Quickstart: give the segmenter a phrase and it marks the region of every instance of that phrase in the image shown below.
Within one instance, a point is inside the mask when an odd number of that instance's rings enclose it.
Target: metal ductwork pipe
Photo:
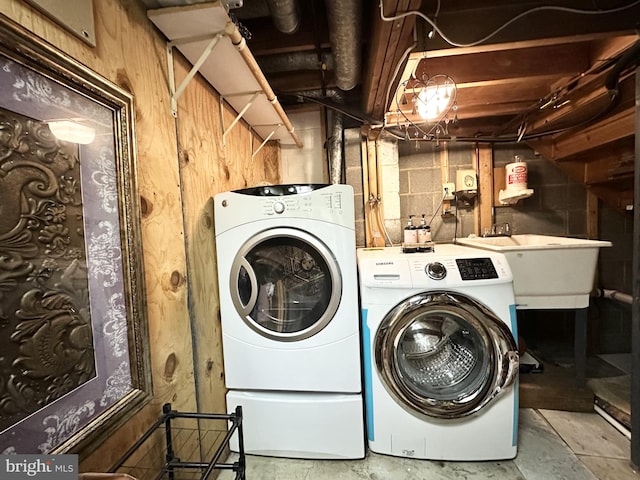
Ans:
[[[329,142],[329,175],[331,184],[338,184],[342,182],[342,167],[344,162],[343,147],[343,114],[332,110],[331,135]]]
[[[299,70],[320,71],[321,65],[325,65],[328,70],[333,70],[333,58],[327,53],[321,54],[321,64],[316,53],[302,52],[294,52],[292,53],[268,55],[261,58],[260,66],[262,71],[266,74],[274,72],[287,72]]]
[[[301,17],[299,5],[297,0],[267,0],[267,4],[275,27],[281,32],[287,34],[292,34],[296,32],[300,26],[301,22]]]
[[[327,147],[329,174],[330,184],[336,184],[341,183],[344,159],[343,145],[344,115],[340,112],[328,106],[323,100],[330,100],[336,104],[343,104],[344,100],[342,92],[336,89],[330,89],[325,92],[318,90],[300,92],[299,95],[304,99],[312,101],[316,100],[320,105],[324,105],[330,109],[330,114],[329,118],[330,124],[326,129],[331,134],[327,141]]]
[[[325,0],[329,27],[329,34],[334,60],[336,83],[339,88],[345,91],[353,89],[360,82],[361,60],[360,52],[362,31],[362,5],[361,0]]]

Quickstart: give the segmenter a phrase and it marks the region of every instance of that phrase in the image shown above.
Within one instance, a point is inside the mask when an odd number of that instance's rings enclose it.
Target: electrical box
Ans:
[[[469,193],[473,192],[477,192],[478,185],[477,184],[477,178],[476,171],[472,169],[461,169],[456,171],[456,192],[465,192]]]
[[[454,200],[455,196],[455,184],[453,183],[444,183],[442,184],[443,190],[443,201],[447,201]]]

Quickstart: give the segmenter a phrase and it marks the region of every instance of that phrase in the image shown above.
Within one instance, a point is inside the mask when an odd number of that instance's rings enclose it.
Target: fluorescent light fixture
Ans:
[[[49,127],[53,135],[60,140],[78,144],[91,144],[95,138],[95,129],[78,123],[66,120],[62,120],[60,121],[52,121],[48,122]]]

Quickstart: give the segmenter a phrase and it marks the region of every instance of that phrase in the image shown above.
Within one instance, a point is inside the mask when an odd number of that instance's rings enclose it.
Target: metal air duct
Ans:
[[[342,175],[344,160],[343,148],[344,138],[343,115],[335,111],[331,111],[331,134],[329,146],[329,175],[331,184],[338,184],[342,182]]]
[[[301,20],[300,9],[297,0],[267,0],[267,4],[275,27],[281,32],[287,34],[292,34],[296,32],[300,26]]]
[[[329,136],[326,140],[325,146],[326,146],[329,171],[330,183],[335,184],[342,182],[342,176],[344,160],[343,144],[344,134],[344,114],[334,108],[329,107],[328,120],[329,124],[326,129]],[[299,94],[302,99],[306,101],[310,101],[327,106],[326,101],[328,100],[338,105],[342,104],[344,100],[342,92],[336,89],[329,89],[325,92],[316,90],[300,92]]]
[[[336,81],[338,87],[345,91],[353,89],[360,82],[361,58],[362,5],[360,0],[326,0],[329,33],[334,61]]]

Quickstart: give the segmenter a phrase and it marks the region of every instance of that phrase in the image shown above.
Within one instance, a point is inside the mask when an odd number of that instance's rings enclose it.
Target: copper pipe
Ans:
[[[282,122],[298,147],[302,148],[303,144],[295,132],[294,128],[283,109],[276,96],[266,79],[255,59],[250,51],[246,46],[246,42],[233,22],[228,22],[225,29],[225,32],[235,47],[237,48],[257,82],[265,93],[269,102],[270,102],[282,121]]]

